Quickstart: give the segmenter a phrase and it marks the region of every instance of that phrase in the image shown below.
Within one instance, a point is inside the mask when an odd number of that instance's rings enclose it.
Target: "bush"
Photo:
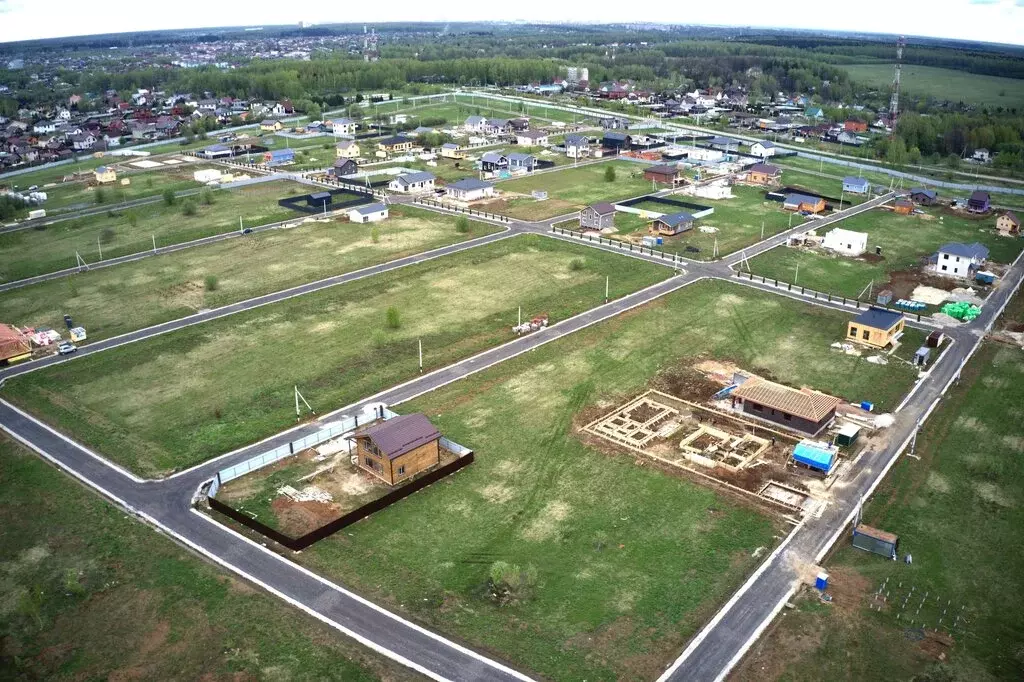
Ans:
[[[105,191],[102,187],[97,187],[94,191],[94,195],[95,203],[101,205],[105,203],[107,199]]]
[[[204,280],[205,288],[208,291],[212,292],[217,290],[219,285],[219,281],[217,275],[207,275]]]
[[[463,234],[470,232],[470,226],[468,218],[465,216],[458,216],[456,220],[455,225],[456,232]]]
[[[378,243],[380,239],[380,235],[379,228],[373,227],[371,230],[371,240],[374,244]]]
[[[205,205],[211,205],[215,203],[215,197],[213,191],[208,188],[204,188],[200,194],[200,201]]]
[[[100,234],[100,239],[101,243],[106,244],[111,243],[114,239],[116,235],[115,231],[109,227],[102,230]]]
[[[616,171],[615,167],[609,165],[605,167],[604,176],[604,180],[607,182],[614,182],[616,179]]]
[[[569,271],[582,271],[585,267],[585,259],[577,257],[579,258],[573,258],[569,263]]]
[[[386,326],[390,329],[398,329],[401,325],[399,310],[396,307],[392,306],[386,310]]]
[[[134,211],[129,211],[127,214],[127,221],[131,227],[136,227],[138,223],[138,214]]]
[[[190,199],[184,202],[182,206],[182,214],[185,216],[195,216],[197,212],[197,208],[195,202]]]
[[[175,193],[172,189],[168,188],[163,191],[162,196],[165,205],[169,206],[173,206],[176,202],[176,197]]]
[[[490,566],[488,586],[490,597],[500,605],[509,605],[527,599],[532,593],[537,581],[537,569],[531,565],[524,567],[503,561],[496,561]]]

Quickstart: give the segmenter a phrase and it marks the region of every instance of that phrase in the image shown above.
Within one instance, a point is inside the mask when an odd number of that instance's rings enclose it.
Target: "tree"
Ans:
[[[169,206],[173,206],[176,202],[176,197],[175,193],[172,189],[168,188],[163,191],[162,196],[165,205]]]
[[[184,216],[191,217],[197,215],[197,209],[195,201],[190,198],[184,201],[182,205],[182,213]]]
[[[200,201],[205,205],[211,205],[215,203],[215,198],[213,192],[208,188],[204,188],[200,194]]]
[[[101,205],[105,203],[107,199],[105,191],[102,187],[97,187],[94,191],[94,198],[96,203]]]
[[[313,120],[320,120],[322,117],[322,110],[320,105],[314,102],[310,102],[307,108],[305,113]]]
[[[952,153],[946,157],[945,162],[947,166],[951,169],[955,170],[959,168],[961,160],[958,154]]]
[[[391,329],[398,329],[401,325],[399,310],[395,306],[391,306],[386,311],[386,326]]]
[[[466,216],[461,215],[456,218],[455,225],[456,232],[464,234],[469,232],[470,228],[469,221]]]
[[[616,178],[616,171],[614,166],[606,165],[604,172],[604,181],[610,183],[615,182]]]

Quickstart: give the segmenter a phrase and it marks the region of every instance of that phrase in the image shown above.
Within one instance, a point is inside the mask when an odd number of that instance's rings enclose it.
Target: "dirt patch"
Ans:
[[[951,280],[928,273],[924,269],[924,261],[910,268],[889,272],[889,281],[881,285],[880,289],[888,289],[892,291],[895,299],[901,298],[910,299],[915,288],[920,285],[937,289],[949,290],[952,285]]]
[[[560,525],[569,515],[571,508],[566,502],[555,500],[547,504],[544,508],[523,532],[523,537],[529,540],[544,541],[554,536],[558,532]]]
[[[672,367],[659,372],[652,381],[652,388],[693,402],[701,402],[709,399],[722,388],[722,384],[717,383],[706,375],[693,367],[684,366],[682,367]]]
[[[329,503],[313,502],[297,502],[281,495],[275,499],[271,505],[281,531],[292,537],[299,537],[316,529],[337,518],[339,514],[337,505]]]

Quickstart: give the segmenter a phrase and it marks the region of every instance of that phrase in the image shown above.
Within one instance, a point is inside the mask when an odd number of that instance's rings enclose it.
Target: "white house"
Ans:
[[[433,174],[424,171],[408,173],[395,177],[388,185],[389,190],[402,193],[408,193],[432,191],[434,188],[436,178]]]
[[[465,178],[446,185],[444,189],[447,196],[458,201],[469,202],[488,197],[494,196],[494,185],[488,182],[474,178]]]
[[[335,135],[355,135],[358,125],[354,120],[347,118],[340,118],[332,122],[332,130]]]
[[[516,133],[516,141],[519,146],[540,146],[544,147],[548,146],[548,133],[537,130],[527,130]]]
[[[867,233],[853,231],[840,228],[835,228],[826,233],[822,243],[823,248],[848,256],[856,257],[864,253],[867,249]]]
[[[62,121],[69,121],[71,118],[71,112],[67,109],[62,108],[57,111],[56,118]]]
[[[750,152],[751,154],[762,158],[766,158],[772,156],[776,153],[776,148],[773,142],[769,141],[757,141],[751,145]]]
[[[487,118],[480,116],[475,115],[467,117],[464,123],[464,129],[468,132],[482,133],[485,132],[487,125]]]
[[[381,203],[374,203],[350,208],[347,213],[350,222],[357,223],[365,223],[378,222],[387,219],[389,215],[389,211],[387,206]]]
[[[988,149],[980,148],[975,150],[971,158],[974,161],[980,163],[988,163],[991,159],[991,155]]]
[[[581,135],[570,134],[565,136],[564,145],[567,157],[574,159],[584,158],[590,155],[591,150],[587,138]]]
[[[949,243],[939,247],[936,257],[935,272],[940,275],[953,277],[968,278],[984,264],[989,254],[988,248],[979,243],[968,244],[958,243]]]
[[[57,123],[53,121],[43,120],[36,122],[33,126],[33,132],[38,133],[54,133],[57,127]]]

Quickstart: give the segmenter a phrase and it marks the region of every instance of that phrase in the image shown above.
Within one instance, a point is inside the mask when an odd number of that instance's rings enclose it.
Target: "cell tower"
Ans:
[[[903,50],[906,44],[905,36],[899,36],[897,43],[897,61],[895,65],[895,70],[891,97],[889,107],[889,118],[890,126],[895,129],[898,117],[899,103],[899,97],[901,73],[901,65]]]

